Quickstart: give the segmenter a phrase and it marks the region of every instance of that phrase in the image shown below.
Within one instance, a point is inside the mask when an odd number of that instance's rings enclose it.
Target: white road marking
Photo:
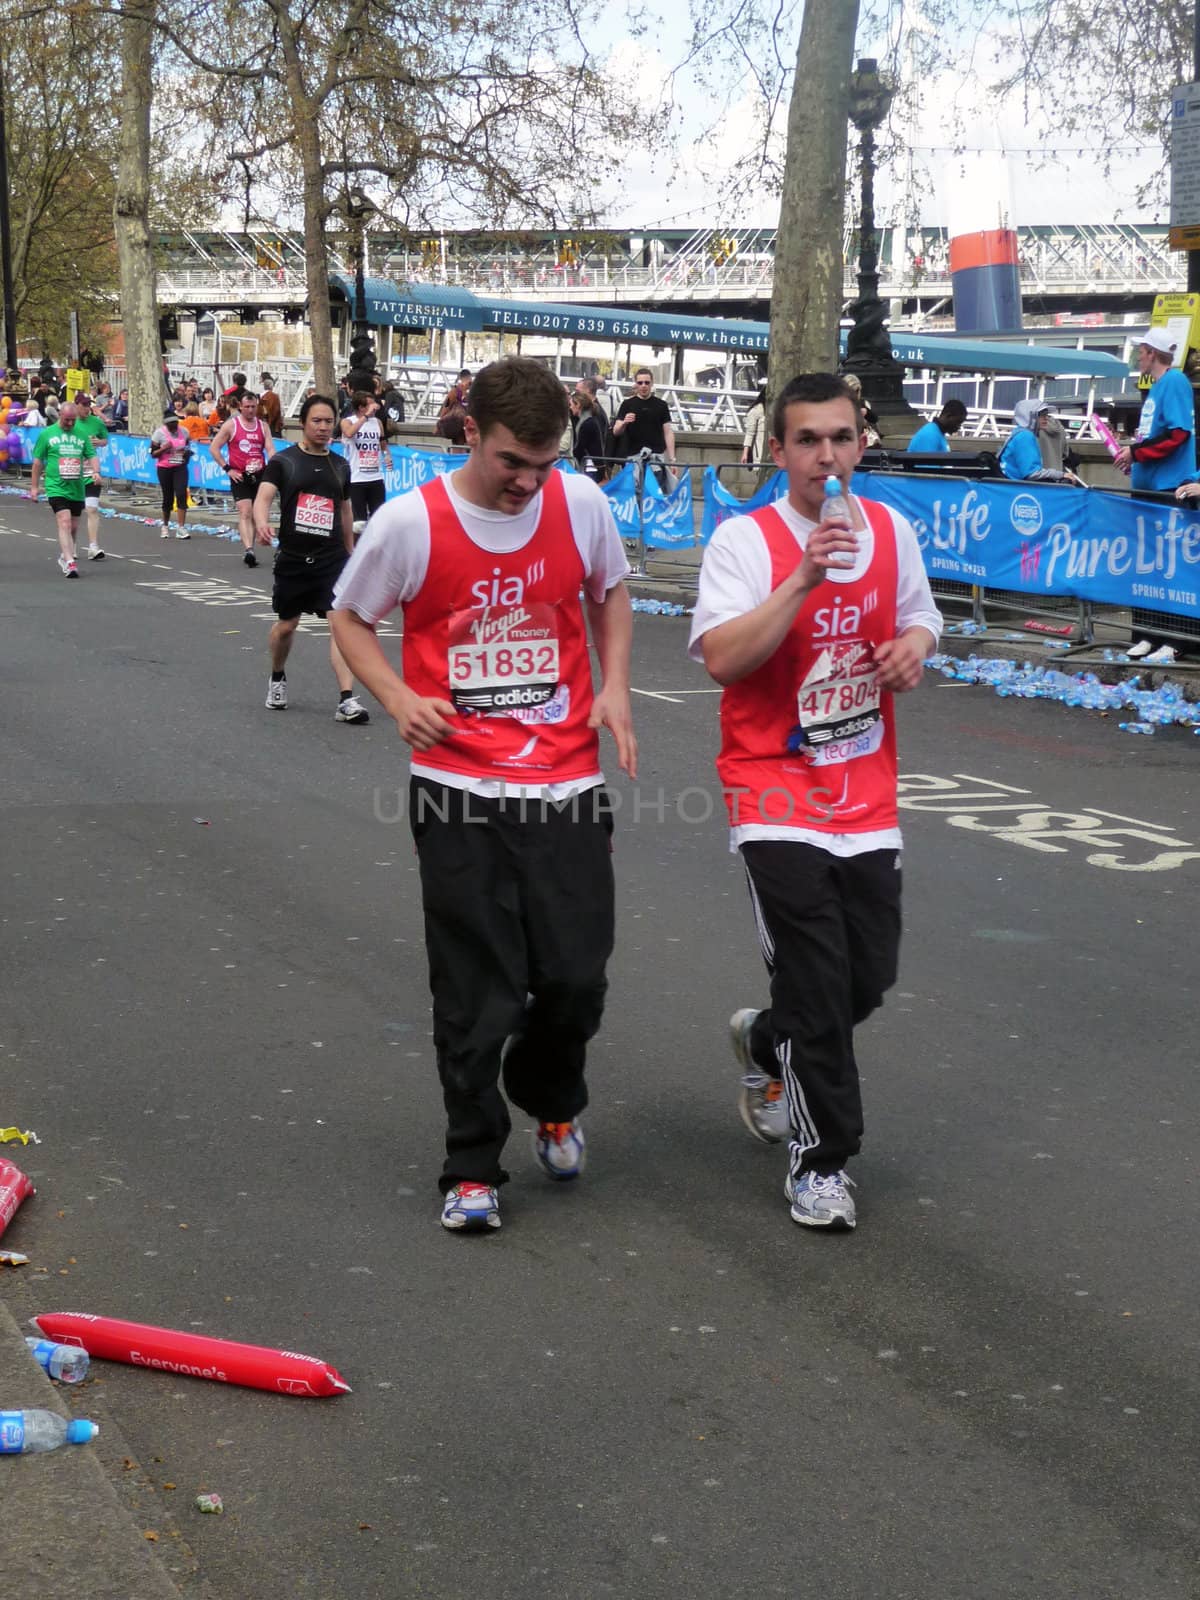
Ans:
[[[678,697],[657,692],[632,687],[630,692],[670,703],[683,703]]]

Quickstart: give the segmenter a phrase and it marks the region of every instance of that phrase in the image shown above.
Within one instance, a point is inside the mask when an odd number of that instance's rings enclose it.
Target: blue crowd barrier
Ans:
[[[851,480],[855,492],[895,508],[913,524],[930,578],[1028,594],[1200,616],[1200,504],[1155,502],[1100,490],[1031,483],[858,473]],[[751,500],[742,503],[721,486],[712,467],[706,469],[701,541],[706,543],[722,520],[770,502],[785,491],[778,473]]]

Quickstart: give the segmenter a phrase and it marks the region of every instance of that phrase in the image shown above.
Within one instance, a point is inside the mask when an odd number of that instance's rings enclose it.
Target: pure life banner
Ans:
[[[1159,503],[1093,490],[998,481],[968,481],[857,473],[851,483],[856,492],[899,509],[915,527],[931,580],[943,579],[1044,596],[1069,596],[1106,604],[1196,614],[1200,608],[1200,512],[1182,503]]]

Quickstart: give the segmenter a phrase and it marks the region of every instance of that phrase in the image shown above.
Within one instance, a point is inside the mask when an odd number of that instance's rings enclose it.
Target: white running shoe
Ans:
[[[1172,664],[1176,661],[1177,653],[1174,647],[1165,644],[1141,658],[1144,665],[1163,666]]]
[[[1125,654],[1131,659],[1141,659],[1150,654],[1152,647],[1150,640],[1141,639],[1129,647]]]
[[[87,555],[89,561],[101,560],[105,559],[105,552],[97,545],[89,545]]]
[[[189,532],[185,529],[180,529],[175,532],[174,536],[176,540],[189,540],[191,536]]]
[[[57,560],[61,573],[65,576],[69,575],[69,569],[71,564],[66,557],[60,554]]]
[[[754,1137],[765,1143],[780,1143],[789,1136],[788,1114],[781,1080],[767,1075],[757,1064],[751,1055],[750,1036],[753,1023],[759,1012],[754,1008],[740,1008],[730,1019],[730,1039],[735,1057],[744,1069],[738,1096],[738,1108],[744,1124]]]
[[[497,1189],[482,1183],[465,1181],[454,1185],[445,1195],[441,1216],[441,1224],[445,1229],[460,1231],[479,1231],[499,1229],[501,1225]]]
[[[369,721],[369,714],[356,697],[351,696],[340,702],[335,711],[335,720],[342,722],[354,724],[363,724]]]
[[[288,705],[287,685],[286,680],[273,680],[269,681],[267,696],[265,702],[266,707],[270,709],[286,709]]]
[[[160,538],[167,541],[171,536],[171,531],[169,525],[164,523],[161,527]]]
[[[586,1163],[586,1142],[578,1120],[565,1123],[539,1122],[535,1138],[535,1153],[540,1165],[549,1177],[558,1181],[572,1180],[580,1175]]]
[[[791,1219],[805,1226],[853,1229],[856,1224],[856,1208],[846,1186],[854,1186],[843,1170],[826,1176],[808,1170],[794,1180],[789,1176],[785,1181],[784,1192],[791,1205]]]

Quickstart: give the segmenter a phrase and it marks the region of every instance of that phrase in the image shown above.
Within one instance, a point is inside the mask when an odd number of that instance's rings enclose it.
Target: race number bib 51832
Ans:
[[[488,606],[471,608],[452,613],[449,626],[448,655],[450,699],[460,711],[484,715],[513,716],[549,705],[559,685],[560,657],[556,607],[543,602],[525,602],[512,607]]]
[[[360,446],[358,450],[358,467],[364,471],[377,471],[380,463],[380,454],[378,446]]]
[[[58,467],[59,476],[63,481],[77,479],[81,476],[81,460],[79,456],[60,456]]]
[[[328,536],[332,534],[334,522],[334,504],[331,498],[310,493],[301,493],[297,499],[294,517],[294,524],[297,531],[310,534]]]
[[[882,743],[884,728],[880,706],[881,691],[871,645],[863,640],[838,642],[823,649],[801,685],[798,694],[798,725],[791,743],[802,751],[814,766],[839,764],[875,752]]]

